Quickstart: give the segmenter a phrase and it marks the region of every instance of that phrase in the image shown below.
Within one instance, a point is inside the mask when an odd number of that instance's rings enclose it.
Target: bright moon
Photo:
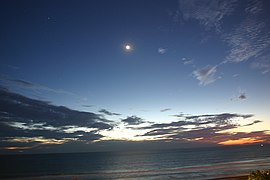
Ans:
[[[131,46],[130,45],[126,45],[125,48],[126,50],[130,50],[131,48]]]

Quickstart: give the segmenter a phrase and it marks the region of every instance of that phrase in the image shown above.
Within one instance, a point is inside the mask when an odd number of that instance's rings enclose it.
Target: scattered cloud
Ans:
[[[164,48],[158,48],[158,53],[161,54],[165,54],[167,50]]]
[[[182,58],[182,61],[184,65],[193,65],[194,63],[195,62],[191,59],[186,58]]]
[[[130,116],[126,118],[121,120],[123,122],[129,125],[138,125],[146,122],[141,118],[133,115],[134,116]]]
[[[166,123],[153,124],[149,126],[143,127],[139,127],[139,129],[148,129],[151,130],[142,135],[143,136],[166,140],[177,141],[197,142],[215,144],[225,144],[232,140],[234,141],[239,140],[238,144],[241,144],[240,140],[243,138],[249,138],[255,141],[249,141],[252,142],[258,141],[263,142],[270,142],[270,138],[269,131],[261,131],[249,132],[245,133],[241,132],[231,133],[231,131],[236,128],[241,126],[239,122],[242,121],[250,121],[249,119],[254,116],[250,114],[239,114],[223,113],[219,114],[191,115],[181,115],[181,120],[176,122]],[[256,120],[244,126],[250,126],[263,121]],[[249,143],[247,141],[241,143]]]
[[[238,97],[240,100],[244,100],[248,98],[247,97],[245,93],[241,93],[243,94],[239,94],[241,95]]]
[[[169,111],[172,109],[170,108],[164,108],[166,109],[161,109],[160,112],[164,112]]]
[[[198,81],[199,79],[199,84],[202,85],[206,85],[210,84],[214,82],[219,78],[221,77],[216,77],[217,67],[218,66],[211,66],[209,65],[203,68],[199,69],[198,69],[194,71],[193,70],[193,75]]]
[[[11,150],[18,150],[23,151],[40,148],[44,146],[63,145],[78,142],[76,143],[86,144],[106,139],[104,132],[111,133],[120,133],[114,130],[119,128],[123,131],[133,132],[134,137],[141,139],[149,139],[157,141],[162,141],[167,140],[171,141],[192,142],[197,142],[211,144],[224,144],[250,138],[256,141],[269,142],[270,136],[268,131],[253,132],[247,133],[228,133],[239,127],[248,126],[263,122],[259,120],[251,120],[254,116],[251,114],[226,113],[216,114],[188,115],[183,113],[176,115],[180,120],[174,122],[162,123],[149,123],[140,117],[133,115],[121,120],[122,127],[117,125],[111,125],[114,123],[104,118],[103,114],[101,115],[89,112],[83,112],[72,110],[62,106],[55,106],[42,101],[31,99],[15,93],[11,92],[4,88],[0,88],[0,149]],[[170,108],[160,110],[164,112],[170,110]],[[108,113],[104,109],[100,112]],[[135,132],[141,132],[138,134]]]
[[[117,113],[113,113],[105,109],[102,109],[98,111],[101,113],[102,113],[106,115],[113,116],[113,115],[118,116],[122,114]]]
[[[246,100],[248,97],[246,91],[242,89],[239,89],[237,95],[235,95],[231,98],[229,99],[232,101],[239,101]]]

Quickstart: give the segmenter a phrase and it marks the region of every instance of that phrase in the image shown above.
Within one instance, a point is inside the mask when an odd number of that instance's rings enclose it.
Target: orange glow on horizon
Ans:
[[[263,140],[259,140],[254,138],[240,138],[242,139],[233,140],[229,140],[221,142],[220,142],[217,144],[224,145],[236,145],[249,144],[261,142],[263,142]]]
[[[13,151],[22,150],[27,150],[32,148],[34,147],[19,147],[13,146],[11,147],[4,147],[4,149]]]

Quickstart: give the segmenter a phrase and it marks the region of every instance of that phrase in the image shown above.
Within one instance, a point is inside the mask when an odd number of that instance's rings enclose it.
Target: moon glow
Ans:
[[[125,49],[129,51],[130,49],[131,51],[131,46],[129,45],[125,45]]]

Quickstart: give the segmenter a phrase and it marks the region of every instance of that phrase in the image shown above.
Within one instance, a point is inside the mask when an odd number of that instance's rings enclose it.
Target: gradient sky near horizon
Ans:
[[[1,152],[16,151],[38,151],[45,147],[52,151],[56,151],[69,145],[77,151],[102,142],[102,147],[115,141],[148,141],[188,143],[217,144],[270,143],[270,18],[270,3],[266,0],[169,0],[136,0],[48,1],[25,0],[21,1],[10,0],[1,2],[0,11],[1,16],[0,41],[1,52],[0,81],[1,90],[0,123],[0,144]],[[132,48],[126,50],[126,44]]]

